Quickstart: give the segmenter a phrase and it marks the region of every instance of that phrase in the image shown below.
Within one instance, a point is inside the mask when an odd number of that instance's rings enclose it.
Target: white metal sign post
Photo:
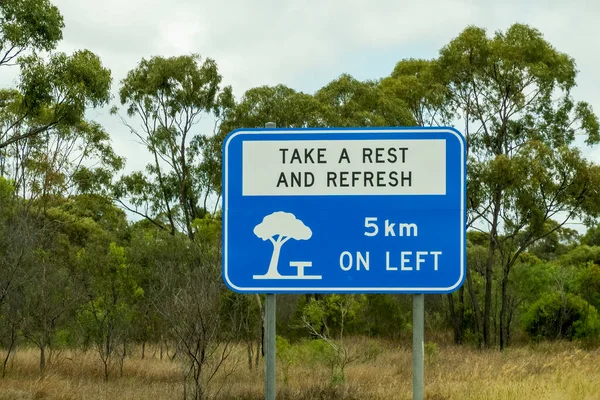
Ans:
[[[424,396],[424,294],[414,294],[413,297],[413,400],[423,400]]]
[[[276,396],[276,295],[273,293],[267,293],[265,297],[265,343],[266,341],[265,352],[266,357],[265,364],[265,400],[275,400]],[[270,122],[265,125],[266,128],[274,128],[276,127],[275,123]]]

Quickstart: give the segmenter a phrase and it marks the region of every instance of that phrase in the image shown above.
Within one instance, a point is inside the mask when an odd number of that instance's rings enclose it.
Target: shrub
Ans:
[[[523,321],[526,332],[536,340],[544,338],[551,339],[563,338],[568,339],[592,337],[598,335],[600,331],[600,321],[597,310],[581,297],[570,293],[564,294],[556,292],[547,293],[537,301],[533,303],[523,317]]]
[[[436,364],[439,356],[439,348],[436,343],[432,342],[428,342],[424,344],[424,357],[428,364]]]

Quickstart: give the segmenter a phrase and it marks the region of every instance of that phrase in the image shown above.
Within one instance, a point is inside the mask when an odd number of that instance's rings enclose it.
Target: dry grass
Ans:
[[[181,390],[179,365],[174,362],[162,361],[157,358],[130,358],[125,360],[122,378],[117,367],[113,367],[109,382],[105,382],[102,365],[96,353],[92,351],[84,353],[80,351],[65,351],[54,360],[43,378],[39,374],[39,353],[34,349],[20,349],[9,363],[10,367],[5,378],[0,378],[0,400],[18,400],[41,399],[71,400],[88,399],[92,400],[107,399],[129,399],[133,400],[181,398]]]
[[[600,400],[600,350],[583,350],[570,343],[555,343],[512,348],[502,353],[496,350],[480,351],[468,348],[445,345],[438,349],[428,348],[426,360],[426,399],[433,400],[557,399]],[[181,375],[178,363],[151,357],[141,360],[139,354],[125,360],[123,378],[115,369],[109,383],[103,381],[102,368],[94,352],[64,352],[53,365],[43,379],[37,373],[38,353],[33,350],[21,349],[12,361],[12,366],[6,378],[0,380],[0,400],[57,399],[112,399],[182,399]],[[377,346],[384,352],[355,362],[346,367],[346,384],[331,385],[330,380],[331,374],[326,365],[291,365],[289,371],[290,380],[284,385],[282,363],[278,372],[278,399],[412,399],[412,355],[410,346],[378,341]],[[237,367],[224,386],[220,397],[224,399],[259,400],[263,398],[263,369],[248,371],[244,358],[244,349],[240,347],[228,365]],[[366,349],[373,348],[374,340],[354,339],[351,344],[356,353],[364,354]]]

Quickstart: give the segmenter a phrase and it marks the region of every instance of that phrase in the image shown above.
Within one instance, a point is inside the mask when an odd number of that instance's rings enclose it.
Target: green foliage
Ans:
[[[251,343],[254,349],[254,342],[258,342],[261,338],[260,332],[262,327],[261,320],[261,311],[256,296],[252,295],[238,293],[231,291],[224,291],[221,295],[221,317],[224,322],[223,329],[235,332],[236,336],[240,339],[245,341],[247,345]],[[286,343],[284,337],[277,336],[277,348],[282,345],[285,353]],[[293,362],[284,353],[280,354],[278,349],[276,357],[282,357],[283,362]],[[280,344],[281,339],[285,341]],[[258,357],[257,353],[252,355]],[[258,345],[256,350],[258,352]]]
[[[600,266],[594,262],[588,261],[587,265],[583,268],[579,270],[575,279],[576,289],[577,293],[591,305],[597,309],[600,309]]]
[[[535,193],[555,193],[559,184],[549,178],[558,175],[563,167],[572,163],[574,169],[588,168],[575,151],[564,147],[571,144],[579,126],[592,142],[598,133],[593,124],[573,124],[582,117],[576,110],[586,106],[574,104],[569,93],[574,84],[576,72],[572,58],[555,50],[542,36],[539,31],[522,24],[514,24],[505,33],[497,32],[493,38],[487,38],[484,29],[469,27],[440,51],[439,62],[462,113],[475,120],[482,129],[466,132],[470,146],[470,152],[477,153],[487,167],[482,176],[472,174],[472,179],[485,181],[487,186],[496,185],[496,190],[514,188],[518,189],[513,201],[525,202],[519,215],[527,215],[526,209],[533,207],[531,214],[532,225],[540,224],[534,220],[536,203],[525,199]],[[565,198],[556,203],[568,203],[567,197],[579,192],[575,189],[557,192]],[[575,178],[584,177],[588,173],[579,173],[569,176],[567,167],[567,181],[577,185]],[[555,90],[562,90],[561,100],[555,103],[551,100]],[[514,174],[533,174],[534,178],[523,179]],[[537,198],[538,204],[545,206],[544,198]],[[550,149],[555,149],[556,157],[549,156]],[[522,183],[532,183],[532,187],[523,186]],[[529,89],[534,90],[530,95],[525,95]]]
[[[14,184],[8,180],[1,176],[0,177],[0,203],[2,206],[2,208],[8,207],[12,199],[14,192]]]
[[[575,247],[579,241],[578,240],[578,235],[577,231],[567,228],[561,227],[556,230],[539,241],[529,249],[530,253],[534,254],[539,258],[546,260],[554,260],[567,253]]]
[[[195,112],[210,111],[216,106],[220,79],[215,61],[207,58],[199,67],[200,56],[194,54],[190,56],[183,56],[167,58],[161,57],[153,57],[149,60],[143,59],[136,68],[128,73],[119,92],[121,103],[129,105],[127,111],[130,116],[140,112],[149,112],[152,118],[164,118],[163,123],[185,110],[194,110]]]
[[[134,315],[134,305],[145,296],[144,290],[138,284],[138,273],[132,264],[127,261],[125,248],[117,245],[113,242],[106,248],[102,246],[81,249],[77,255],[77,262],[81,280],[87,290],[86,296],[89,300],[83,303],[77,315],[77,321],[82,330],[84,337],[94,345],[104,365],[104,378],[108,381],[110,363],[115,354],[115,350],[118,345],[125,343]]]
[[[436,66],[450,93],[451,106],[464,121],[464,132],[468,146],[467,177],[467,203],[470,226],[479,221],[486,224],[490,237],[484,271],[485,291],[482,318],[482,331],[485,345],[490,345],[494,278],[494,261],[498,251],[502,256],[499,322],[500,346],[504,346],[508,338],[512,311],[519,300],[510,289],[512,268],[519,262],[520,254],[529,249],[537,250],[538,255],[545,257],[543,248],[533,249],[535,244],[553,234],[573,217],[592,221],[600,216],[600,192],[588,188],[600,186],[600,167],[586,160],[574,145],[575,134],[585,135],[588,144],[597,143],[600,138],[598,120],[587,103],[575,101],[571,95],[577,73],[574,59],[555,49],[535,28],[517,23],[488,37],[484,29],[473,26],[468,27],[441,49]],[[549,237],[546,245],[553,245]]]
[[[581,239],[581,244],[589,246],[600,246],[600,225],[597,225],[588,227],[586,232]]]
[[[363,306],[365,299],[365,295],[343,295],[331,294],[320,300],[311,299],[302,310],[302,321],[303,327],[307,328],[311,335],[329,347],[330,352],[321,351],[328,361],[331,371],[331,383],[336,384],[342,384],[345,380],[345,368],[348,364],[357,359],[357,354],[344,343],[344,330],[347,323],[351,323]]]
[[[297,351],[292,346],[287,339],[281,336],[277,335],[276,340],[276,354],[283,371],[284,378],[283,382],[286,386],[289,382],[289,368],[298,361],[299,355]]]
[[[484,247],[488,245],[489,243],[489,234],[485,232],[482,232],[473,230],[469,230],[468,232],[467,230],[467,246],[480,246]]]
[[[371,126],[414,125],[413,119],[406,108],[405,104],[400,101],[394,100],[392,96],[387,96],[377,82],[371,81],[361,82],[347,74],[343,74],[317,91],[314,96],[317,101],[325,106],[323,110],[323,120],[327,126]]]
[[[60,329],[56,331],[55,336],[54,343],[54,347],[58,349],[67,349],[77,347],[79,344],[79,339],[76,330],[71,327],[65,327],[67,328]]]
[[[223,122],[220,128],[222,137],[232,130],[239,128],[252,128],[263,127],[268,122],[275,122],[277,127],[309,127],[322,126],[321,117],[324,111],[324,106],[315,100],[313,96],[300,92],[283,85],[275,86],[262,86],[250,89],[244,93],[240,101],[236,104]]]
[[[303,93],[283,85],[255,87],[247,91],[227,116],[220,127],[221,140],[231,130],[244,127],[249,128],[263,127],[267,122],[275,122],[277,127],[290,127],[383,126],[414,125],[414,119],[409,111],[396,82],[390,82],[383,84],[373,81],[360,81],[347,74],[343,74],[336,79],[317,91],[314,95]]]
[[[337,356],[334,348],[326,341],[322,339],[304,339],[298,343],[291,345],[287,352],[288,357],[303,365],[314,366],[325,365],[323,366],[331,367],[336,361]]]
[[[410,329],[411,317],[410,313],[411,307],[409,299],[403,297],[386,294],[369,294],[365,296],[365,305],[361,309],[358,318],[359,323],[354,324],[349,327],[349,332],[355,332],[374,336],[385,337],[393,339],[398,339],[404,334],[410,333]]]
[[[448,88],[444,85],[436,60],[406,59],[397,63],[391,75],[381,81],[380,86],[384,92],[384,101],[388,102],[395,114],[404,116],[394,125],[415,124],[421,126],[449,125],[452,114],[447,106],[450,95]]]
[[[141,120],[140,129],[124,121],[130,129],[142,142],[150,153],[152,162],[147,165],[145,173],[137,172],[122,178],[115,186],[113,193],[123,206],[151,221],[156,225],[173,233],[181,226],[191,240],[194,236],[192,224],[196,218],[202,218],[207,211],[207,204],[209,196],[220,189],[220,160],[213,139],[209,136],[199,135],[192,137],[194,127],[203,115],[211,115],[217,118],[224,118],[233,102],[231,87],[220,88],[222,78],[213,59],[207,58],[202,63],[198,55],[165,58],[158,56],[142,60],[135,69],[129,71],[119,90],[121,104],[126,106],[128,117],[136,117]],[[158,213],[166,216],[167,224],[157,217]],[[127,201],[134,206],[129,207]]]
[[[104,105],[108,102],[111,83],[111,75],[109,70],[104,68],[98,56],[88,50],[79,50],[69,56],[64,53],[54,53],[47,62],[35,54],[21,59],[21,76],[19,88],[23,94],[20,104],[23,110],[34,114],[40,122],[48,124],[62,123],[66,126],[74,125],[83,120],[86,107],[96,107]]]
[[[115,208],[107,199],[100,197],[95,198],[85,197],[76,197],[55,207],[51,207],[46,210],[46,215],[49,220],[61,227],[58,240],[65,240],[65,245],[74,248],[85,248],[86,246],[100,243],[107,246],[111,240],[116,239],[119,234],[124,228],[126,223],[125,214],[120,210]]]
[[[590,337],[600,335],[600,321],[597,310],[586,301],[577,295],[570,293],[549,292],[543,295],[538,301],[534,303],[523,317],[523,321],[526,332],[536,339],[553,339],[564,338],[569,339]]]
[[[219,243],[221,239],[222,226],[222,222],[220,214],[213,216],[207,212],[202,218],[198,218],[193,221],[192,226],[196,236],[196,240],[201,243],[207,242],[214,243]]]
[[[593,247],[586,245],[581,245],[574,248],[573,250],[559,258],[558,261],[561,265],[568,266],[578,266],[585,265],[589,261],[600,265],[600,247],[595,246]]]
[[[3,0],[0,4],[0,25],[2,29],[0,33],[0,50],[3,54],[0,65],[8,63],[26,49],[43,50],[48,51],[54,49],[58,41],[62,40],[63,19],[58,9],[47,0]]]
[[[59,339],[58,334],[59,330],[63,330],[70,325],[79,301],[77,286],[69,269],[69,259],[62,253],[54,250],[52,244],[47,242],[54,237],[55,232],[48,232],[47,237],[38,239],[38,248],[35,252],[34,263],[27,265],[24,271],[30,276],[21,289],[24,293],[24,301],[22,305],[20,327],[21,332],[28,340],[39,348],[41,352],[45,352],[46,348],[53,349]],[[43,353],[40,368],[42,373],[46,365]],[[62,290],[55,290],[58,286]]]
[[[545,293],[555,291],[557,283],[564,284],[565,280],[570,280],[563,277],[568,272],[557,265],[552,263],[533,258],[527,262],[517,263],[514,268],[512,278],[512,284],[517,293],[521,296],[525,304],[530,304],[536,301]]]
[[[324,332],[330,337],[342,336],[345,329],[351,328],[356,321],[366,303],[366,295],[331,294],[326,296],[320,300],[311,299],[304,307],[302,311],[304,320],[311,325],[314,330]]]
[[[0,90],[0,158],[4,159],[0,164],[0,175],[12,175],[18,184],[19,191],[30,193],[32,197],[45,197],[49,195],[63,195],[75,186],[82,192],[100,192],[109,183],[112,175],[123,167],[123,159],[115,154],[111,146],[109,134],[97,123],[85,119],[86,109],[105,105],[110,99],[111,73],[102,64],[98,56],[87,50],[80,50],[69,56],[63,53],[52,53],[47,60],[34,53],[20,58],[20,77],[17,90]],[[94,167],[85,167],[84,159],[97,161]],[[14,168],[15,165],[24,165],[26,169]],[[28,151],[23,152],[22,147],[26,142]]]
[[[439,356],[439,349],[438,345],[434,342],[426,342],[424,345],[424,355],[425,361],[429,364],[436,364],[438,360]]]

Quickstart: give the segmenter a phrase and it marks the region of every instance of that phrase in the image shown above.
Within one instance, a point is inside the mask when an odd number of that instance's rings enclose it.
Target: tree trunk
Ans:
[[[185,189],[181,189],[180,203],[183,209],[183,213],[185,218],[185,223],[188,237],[192,242],[194,239],[194,233],[191,224],[191,219],[190,212],[185,194]],[[186,183],[182,183],[183,186]]]
[[[124,360],[126,357],[127,353],[126,348],[126,344],[124,340],[123,343],[122,353],[120,357],[119,363],[120,371],[120,377],[123,377],[123,374]]]
[[[160,163],[159,163],[157,151],[153,150],[154,159],[160,188],[163,196],[161,200],[163,200],[165,205],[166,211],[167,216],[170,224],[171,229],[170,233],[174,236],[176,231],[175,222],[174,223],[173,213],[169,204],[169,196],[167,192],[165,183],[162,174],[160,167]]]
[[[504,350],[505,346],[505,341],[506,329],[505,324],[507,303],[506,294],[508,280],[507,274],[505,273],[502,280],[501,285],[501,305],[499,317],[499,340],[500,350]]]
[[[447,294],[449,305],[450,315],[452,322],[454,337],[454,343],[458,345],[462,344],[464,340],[464,326],[463,322],[464,318],[464,287],[459,288],[458,300],[455,308],[455,303],[454,298],[452,293]]]
[[[264,306],[262,302],[259,294],[255,294],[255,297],[257,301],[259,308],[261,318],[260,333],[260,341],[259,348],[260,346],[261,355],[264,359],[264,340],[265,318],[265,313]],[[258,367],[258,350],[257,348],[257,353],[256,364]]]
[[[264,359],[264,347],[263,342],[262,340],[257,343],[257,347],[255,359],[255,368],[258,368],[260,358],[261,354]],[[259,347],[260,349],[260,356],[259,353]]]
[[[146,343],[144,340],[142,343],[141,357],[142,361],[145,357],[145,347]]]
[[[104,381],[107,382],[108,382],[109,376],[109,368],[108,364],[109,360],[108,359],[104,359],[106,360],[103,360],[104,366]]]
[[[2,377],[3,379],[6,375],[6,370],[8,361],[13,350],[16,342],[16,329],[14,324],[11,324],[11,337],[10,344],[7,350],[7,353],[4,359],[3,364]]]
[[[456,320],[456,310],[455,312],[453,293],[448,293],[447,296],[448,300],[449,308],[450,319],[452,323],[454,338],[454,343],[457,344],[457,336],[455,320]]]
[[[510,311],[507,316],[506,331],[506,347],[509,347],[511,344],[511,323],[513,319],[514,313],[514,312],[518,306],[518,304],[513,307],[511,307]]]
[[[265,324],[263,319],[263,323],[261,327],[261,336],[260,340],[261,346],[261,354],[264,359],[265,354],[264,350],[265,338]]]
[[[467,268],[466,276],[467,278],[467,286],[472,305],[474,312],[474,318],[475,328],[476,334],[477,346],[481,346],[481,332],[480,317],[481,315],[477,297],[474,291],[471,274],[470,270]]]
[[[45,370],[46,364],[45,348],[45,344],[43,342],[40,346],[40,360],[39,365],[40,371],[40,375],[43,375]]]
[[[247,340],[247,350],[248,366],[249,370],[252,370],[253,362],[253,353],[254,355],[252,340],[251,338]]]
[[[187,376],[184,372],[183,377],[183,396],[183,400],[187,400],[188,399],[187,392]]]
[[[204,399],[204,393],[201,376],[202,365],[200,361],[194,363],[193,369],[194,389],[194,400],[200,400]],[[203,359],[202,355],[199,360]]]
[[[489,347],[491,342],[490,329],[490,321],[492,305],[493,268],[495,254],[497,246],[497,228],[500,209],[501,191],[497,191],[495,195],[491,230],[490,235],[489,248],[485,273],[485,281],[486,285],[484,309],[483,328],[484,347]]]
[[[112,350],[110,346],[110,335],[107,335],[107,338],[105,344],[105,358],[103,359],[104,367],[104,380],[108,382],[109,376],[109,366],[110,354]]]
[[[460,287],[458,292],[459,298],[457,318],[457,330],[459,343],[462,344],[464,340],[464,313],[465,309],[464,292],[464,285]]]

